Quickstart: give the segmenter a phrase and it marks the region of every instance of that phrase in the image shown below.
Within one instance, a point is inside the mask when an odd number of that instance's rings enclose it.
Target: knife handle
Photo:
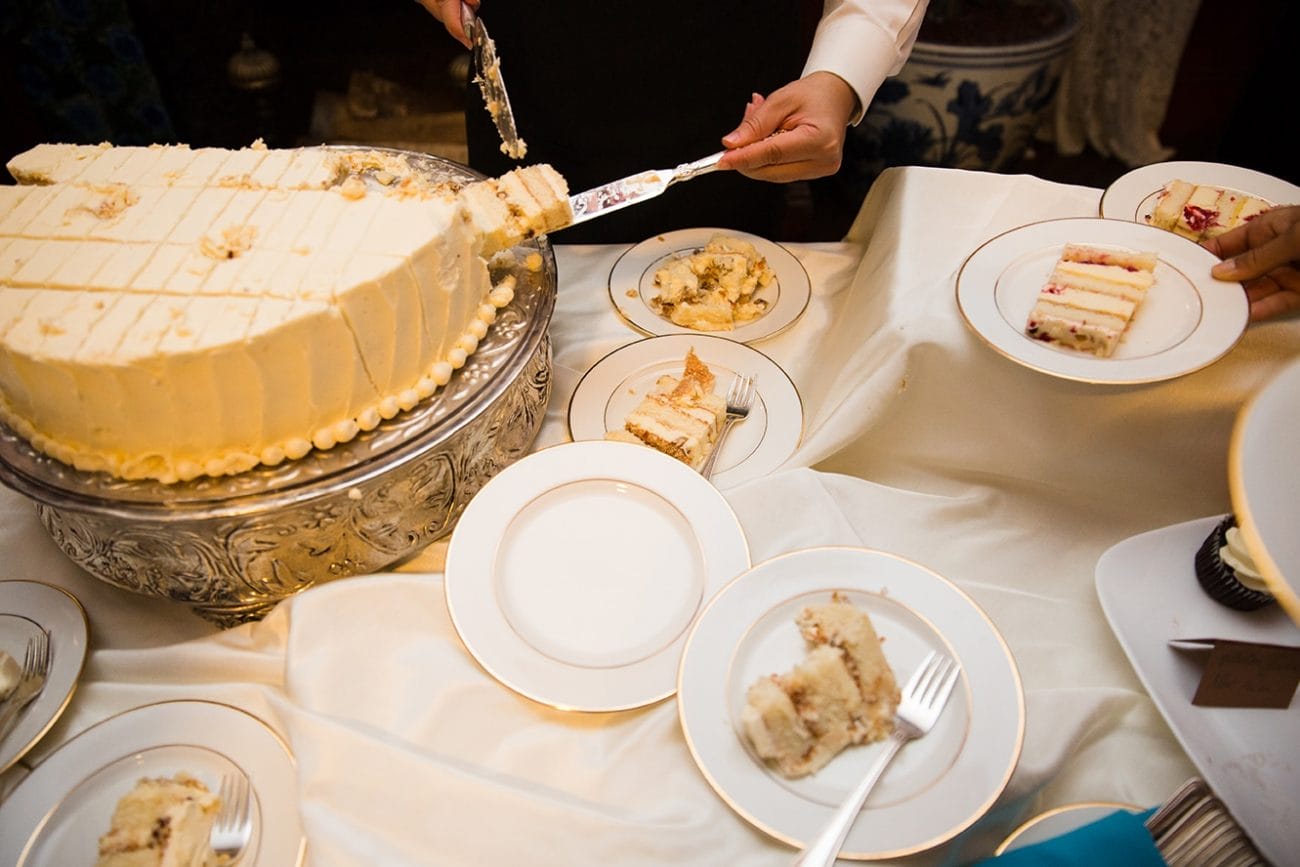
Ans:
[[[727,151],[723,150],[698,160],[682,164],[673,170],[671,174],[672,182],[691,179],[710,172],[717,170],[718,162]]]

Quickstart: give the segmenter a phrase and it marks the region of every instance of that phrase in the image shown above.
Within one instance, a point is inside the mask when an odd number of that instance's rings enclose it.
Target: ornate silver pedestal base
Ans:
[[[284,598],[324,581],[382,570],[449,532],[468,502],[493,475],[527,453],[543,421],[551,390],[551,349],[547,330],[553,309],[556,272],[553,250],[543,238],[493,262],[494,283],[511,276],[517,281],[514,301],[502,311],[473,356],[433,398],[349,443],[273,468],[171,486],[79,472],[39,453],[9,429],[0,424],[0,481],[36,501],[40,518],[53,539],[72,560],[98,578],[140,594],[184,603],[208,620],[224,627],[261,617]],[[530,271],[522,262],[532,253],[540,254],[542,268]],[[449,163],[432,167],[465,178],[465,170]],[[418,154],[422,167],[442,161]]]

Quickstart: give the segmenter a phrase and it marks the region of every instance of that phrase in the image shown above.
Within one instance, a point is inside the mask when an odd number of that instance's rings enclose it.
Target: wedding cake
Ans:
[[[464,186],[430,182],[392,153],[315,148],[275,150],[256,145],[243,149],[40,145],[8,162],[17,185],[0,186],[0,418],[39,450],[79,469],[168,483],[273,465],[342,443],[434,394],[472,354],[513,292],[510,283],[492,286],[486,258],[530,237],[560,228],[570,220],[565,180],[545,164]]]

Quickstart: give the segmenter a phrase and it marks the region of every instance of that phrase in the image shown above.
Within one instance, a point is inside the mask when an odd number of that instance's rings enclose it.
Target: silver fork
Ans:
[[[890,762],[905,743],[923,736],[931,730],[946,704],[960,672],[959,664],[937,651],[931,651],[903,689],[896,713],[894,729],[887,747],[855,789],[841,805],[831,819],[796,862],[797,867],[832,864],[868,795]]]
[[[19,681],[10,695],[0,707],[0,741],[7,737],[23,709],[42,691],[49,672],[50,662],[49,636],[45,630],[41,629],[27,643],[22,670]]]
[[[252,833],[252,802],[249,779],[241,773],[230,773],[223,776],[218,790],[221,806],[210,835],[210,845],[219,858],[226,858],[220,863],[235,864],[250,840]]]
[[[722,427],[710,453],[700,471],[706,479],[711,477],[725,437],[734,424],[744,420],[750,412],[755,397],[754,378],[737,373],[725,398],[726,414]]]

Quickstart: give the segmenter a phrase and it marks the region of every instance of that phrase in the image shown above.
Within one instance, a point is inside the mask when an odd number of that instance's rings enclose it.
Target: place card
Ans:
[[[1196,706],[1283,709],[1290,707],[1300,680],[1300,647],[1220,639],[1175,639],[1168,643],[1177,650],[1206,654],[1204,668],[1192,703]]]

